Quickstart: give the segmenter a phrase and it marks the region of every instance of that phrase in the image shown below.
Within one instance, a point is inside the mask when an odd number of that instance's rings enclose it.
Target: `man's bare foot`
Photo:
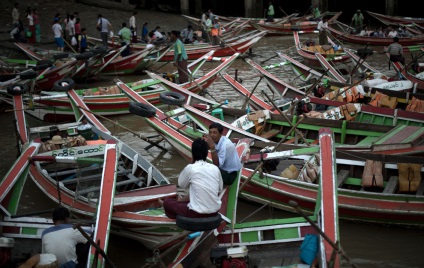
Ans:
[[[158,201],[159,205],[162,206],[163,206],[163,200],[159,198]]]

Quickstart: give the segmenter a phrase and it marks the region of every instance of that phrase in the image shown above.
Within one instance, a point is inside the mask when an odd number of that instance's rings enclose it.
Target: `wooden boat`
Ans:
[[[293,32],[300,31],[310,32],[316,30],[318,25],[318,21],[303,20],[293,22],[289,19],[287,23],[269,23],[249,22],[255,29],[268,31],[267,35],[281,35],[292,34]],[[333,17],[329,18],[328,23],[330,23],[338,18],[343,12],[336,12],[338,13],[333,13]]]
[[[77,94],[84,97],[84,101],[91,111],[100,115],[115,115],[128,113],[128,109],[129,99],[115,86],[111,86],[105,88],[101,87],[88,90],[76,90]],[[73,114],[72,108],[68,99],[64,94],[60,95],[56,92],[49,93],[45,92],[42,96],[33,96],[33,100],[38,109],[32,111],[29,103],[24,103],[28,113],[42,120],[52,122],[58,122],[69,119]],[[240,54],[236,53],[230,57],[226,58],[222,63],[211,70],[203,76],[197,79],[180,85],[186,89],[197,93],[208,87],[218,76],[219,72],[223,71],[231,65]],[[146,81],[138,81],[129,84],[137,93],[155,105],[159,103],[159,94],[165,90],[158,85],[161,82],[148,80]],[[205,62],[213,55],[213,51],[211,51],[189,65],[193,74],[201,68]],[[10,96],[5,95],[7,91],[0,91],[3,93],[1,99],[10,104],[12,103]],[[95,93],[102,91],[102,95]]]
[[[120,48],[113,50],[109,50],[107,51],[102,48],[98,48],[86,53],[80,54],[58,53],[58,51],[41,49],[27,44],[19,43],[15,43],[28,57],[37,62],[54,64],[61,65],[61,63],[70,60],[66,58],[73,58],[78,59],[76,71],[69,73],[69,76],[76,80],[83,80],[94,77],[99,74],[105,68],[118,57],[124,48]],[[53,80],[49,82],[53,83],[58,79]]]
[[[399,104],[395,108],[388,108],[388,106],[378,107],[362,104],[357,104],[355,111],[349,119],[354,122],[392,126],[401,125],[406,125],[423,126],[424,117],[423,113],[408,111],[404,110],[411,101],[413,97],[420,100],[424,99],[423,94],[414,94],[406,92],[394,92],[389,89],[364,87],[360,88],[366,93],[361,100],[363,103],[372,99],[377,91],[383,94],[390,96],[392,101]],[[283,110],[289,110],[293,101],[297,101],[298,108],[290,113],[298,115],[302,114],[303,107],[300,105],[311,105],[325,107],[320,109],[322,113],[328,107],[340,107],[347,104],[345,102],[329,100],[328,96],[320,99],[312,96],[305,96],[303,92],[293,95],[294,99],[289,99],[279,107]],[[238,92],[242,95],[249,94],[247,89],[233,79],[226,78],[225,80]],[[345,84],[328,82],[327,86],[332,90],[338,89],[349,90],[354,87],[350,84]],[[263,101],[251,97],[249,100],[252,107],[259,109],[269,109],[269,104],[263,105]],[[342,120],[346,120],[342,113],[331,110],[323,118]],[[246,113],[242,111],[231,110],[239,116],[242,116]],[[278,116],[279,113],[272,111],[269,116]],[[324,87],[324,91],[328,91],[323,84],[317,87]],[[279,79],[274,79],[273,83],[278,83]],[[360,129],[364,128],[359,126],[353,128]],[[280,86],[284,87],[288,84],[285,83]],[[344,98],[342,92],[339,98]],[[266,72],[263,68],[261,72]],[[267,118],[267,125],[269,121]]]
[[[396,24],[394,25],[403,24],[417,24],[423,26],[424,26],[424,18],[405,17],[397,16],[393,16],[385,15],[369,11],[366,11],[367,13],[380,21],[385,24]]]
[[[355,172],[347,172],[347,177],[356,179],[344,180],[344,187],[339,186],[339,199],[340,217],[351,220],[418,226],[422,224],[424,213],[422,204],[424,197],[420,190],[417,195],[401,194],[361,191],[356,185],[356,190],[349,190],[355,183],[361,185],[361,171],[355,169]],[[363,147],[369,150],[373,144],[384,146],[396,140],[403,140],[405,145],[414,140],[417,147],[421,138],[424,128],[401,125],[396,127],[353,122],[306,118],[296,127],[304,132],[303,137],[311,144],[317,141],[316,131],[323,127],[330,127],[335,135],[335,144],[350,144],[355,146],[344,146],[356,149]],[[273,206],[293,212],[293,209],[287,206],[288,201],[293,199],[299,203],[302,208],[308,211],[314,210],[311,201],[315,202],[317,191],[316,185],[283,178],[269,174],[265,177],[254,175],[252,170],[243,169],[242,181],[252,176],[253,181],[249,181],[241,193],[243,197],[256,202],[265,203],[270,202]],[[160,112],[159,115],[147,117],[144,119],[162,135],[185,157],[189,156],[190,141],[183,131],[175,131],[181,124],[177,125],[173,120],[164,121],[159,118],[170,118]],[[287,137],[292,144],[298,144],[295,136],[286,135],[291,128],[291,124],[283,119],[272,120],[276,115],[269,114],[271,118],[266,120],[266,127],[264,132],[270,131],[274,122],[278,122],[279,133],[274,138],[280,138]],[[368,152],[360,155],[360,159],[344,161],[340,160],[339,164],[344,164],[344,168],[357,165],[361,167],[364,163],[363,158],[373,156],[381,161],[382,157]],[[387,176],[397,173],[397,165],[387,164]],[[414,163],[423,159],[401,156],[407,161]],[[294,118],[289,116],[289,121],[296,125]],[[389,177],[385,177],[384,185],[388,184]],[[404,209],[405,205],[409,207],[406,214]],[[417,133],[412,138],[409,133]],[[353,154],[350,150],[347,154]],[[383,157],[390,157],[388,154]],[[267,154],[262,155],[266,158]]]
[[[363,79],[363,77],[367,77],[370,79],[363,80],[361,84],[364,90],[368,94],[374,94],[377,90],[384,94],[398,98],[399,103],[408,104],[413,97],[420,99],[424,98],[419,94],[409,92],[414,88],[414,84],[408,80],[396,80],[382,73],[361,59],[350,49],[345,49],[346,53],[349,54],[357,69],[357,74],[352,75],[349,80],[353,77],[359,79]],[[351,83],[347,83],[348,78],[340,77],[339,73],[335,72],[338,77],[337,81],[334,81],[335,75],[331,77],[325,75],[297,61],[284,53],[277,52],[278,56],[290,65],[293,71],[302,81],[308,82],[315,81],[312,79],[321,79],[321,83],[317,86],[331,87],[331,90],[337,89],[341,87],[348,87],[352,85]],[[373,79],[379,77],[384,77],[388,79],[382,79],[383,83],[375,83]],[[327,66],[331,72],[333,70],[332,66]],[[337,82],[341,80],[345,82]],[[393,91],[398,91],[397,93]]]
[[[204,237],[198,242],[189,243],[191,250],[181,263],[184,267],[201,265],[206,262],[195,261],[200,256],[211,260],[213,264],[220,266],[227,265],[240,265],[256,267],[288,265],[295,265],[307,260],[301,252],[301,244],[307,241],[311,235],[322,234],[319,244],[321,252],[318,258],[321,267],[340,267],[340,256],[334,256],[332,246],[326,240],[330,242],[339,242],[338,228],[337,197],[336,177],[334,166],[329,164],[327,170],[321,164],[322,174],[320,193],[317,197],[316,209],[314,215],[308,218],[292,217],[275,218],[238,223],[237,206],[234,206],[234,212],[227,216],[231,223],[231,228],[227,228],[217,235],[217,240],[212,236]],[[322,160],[332,164],[334,158],[331,136],[331,131],[325,130],[320,134],[321,148]],[[215,245],[212,249],[206,248],[205,243],[209,247]],[[167,267],[175,267],[175,262]],[[310,259],[315,257],[312,252]],[[183,248],[180,252],[186,253]],[[188,258],[189,262],[185,262]]]
[[[328,61],[335,65],[346,62],[346,61],[350,60],[350,56],[344,52],[343,48],[338,46],[334,48],[328,45],[327,47],[319,45],[303,45],[300,39],[298,31],[293,31],[293,34],[297,52],[303,59],[306,65],[308,65],[314,68],[322,68],[320,63],[317,59],[316,54],[324,58]],[[325,51],[324,48],[329,48]]]
[[[115,190],[116,194],[114,200],[111,231],[119,235],[133,238],[139,240],[149,248],[164,248],[175,242],[182,230],[175,228],[175,222],[167,218],[150,213],[149,208],[158,207],[158,198],[176,196],[176,187],[170,183],[160,172],[140,155],[117,138],[111,135],[109,131],[90,113],[88,108],[73,90],[69,90],[68,94],[74,106],[82,116],[75,123],[60,124],[31,128],[27,128],[23,107],[21,94],[14,96],[15,112],[19,137],[22,146],[31,141],[39,143],[38,147],[48,151],[40,151],[32,157],[29,167],[29,174],[37,186],[52,200],[68,208],[73,214],[83,218],[92,217],[96,210],[96,204],[99,200],[100,179],[104,171],[103,158],[105,151],[108,146],[108,140],[115,141],[119,147],[119,165],[113,171],[117,178]],[[71,147],[72,143],[67,148],[55,149],[49,152],[50,135],[57,134],[73,133],[79,127],[88,127],[81,120],[85,119],[92,124],[91,130],[93,134],[80,128],[80,132],[87,136],[86,145],[82,139],[78,139],[82,144]],[[102,140],[93,139],[96,135]],[[62,86],[67,89],[63,81]],[[43,140],[48,139],[47,143]]]
[[[255,34],[242,38],[238,39],[235,41],[230,43],[226,42],[223,47],[219,46],[220,45],[214,46],[209,46],[206,48],[194,48],[190,50],[186,49],[189,61],[195,60],[211,50],[215,50],[214,57],[227,57],[232,55],[235,53],[243,54],[255,45],[262,37],[266,35],[266,31],[260,31]],[[163,56],[160,61],[172,61],[174,56],[173,50],[171,50]]]
[[[352,43],[357,44],[367,45],[374,46],[387,46],[393,43],[393,38],[389,37],[384,37],[362,36],[350,34],[349,26],[339,22],[337,22],[337,25],[341,25],[343,28],[343,30],[339,30],[333,27],[334,24],[328,26],[328,30],[335,38]],[[405,37],[399,38],[399,44],[406,46],[419,44],[424,42],[424,35],[419,35],[411,37]]]
[[[249,20],[246,20],[242,22],[240,18],[238,18],[226,23],[222,25],[221,30],[222,28],[222,34],[221,38],[225,40],[226,42],[230,38],[238,35],[241,31],[246,30],[251,30],[249,24]],[[203,29],[204,25],[202,25],[201,19],[194,17],[182,14],[182,15],[191,25],[195,26],[195,29]]]
[[[101,48],[95,49],[92,51],[80,54],[70,55],[68,56],[79,58],[78,68],[74,74],[69,76],[74,79],[79,80],[90,78],[100,74],[106,75],[127,74],[132,74],[138,72],[150,66],[160,60],[170,48],[164,50],[158,53],[153,45],[144,47],[142,50],[135,51],[129,55],[123,57],[120,55],[125,47],[121,47],[107,51]],[[59,55],[64,56],[68,54],[58,54],[52,51],[39,49],[27,44],[16,43],[17,46],[31,58],[38,61],[45,60]],[[56,65],[57,60],[55,62]]]
[[[405,66],[399,62],[394,62],[390,61],[391,66],[399,73],[405,78],[409,80],[415,84],[416,85],[416,89],[422,91],[424,90],[424,77],[423,77],[417,74],[419,73],[414,74],[411,72],[415,72],[409,68],[411,66]],[[386,52],[388,59],[390,59],[390,54]]]
[[[320,170],[320,194],[317,195],[316,206],[313,216],[310,217],[308,221],[301,217],[291,217],[277,218],[255,221],[236,222],[232,228],[227,230],[218,236],[219,243],[218,247],[227,251],[227,256],[215,259],[213,263],[220,263],[227,258],[239,258],[241,261],[244,256],[235,250],[244,248],[248,265],[257,267],[270,266],[290,265],[299,264],[301,254],[299,249],[307,236],[313,234],[318,234],[316,228],[320,228],[323,234],[320,238],[320,247],[321,253],[319,259],[320,267],[330,267],[330,260],[333,260],[334,267],[339,267],[340,257],[331,258],[333,248],[325,241],[324,236],[334,242],[339,241],[338,228],[338,201],[335,165],[329,164],[334,162],[334,148],[330,129],[323,129],[320,133],[320,147],[321,163],[319,164]],[[234,250],[239,254],[230,254]],[[236,221],[236,217],[231,220]]]
[[[271,241],[259,239],[254,242],[250,239],[250,243],[254,245],[261,244],[274,244],[285,242],[293,242],[298,243],[302,241],[306,233],[312,229],[306,222],[304,219],[296,218],[296,219],[253,222],[237,225],[233,225],[233,233],[226,231],[218,235],[218,239],[224,246],[225,242],[228,245],[230,237],[234,236],[234,246],[238,246],[246,243],[241,239],[244,237],[241,233],[252,231],[257,227],[261,229],[261,232],[270,232],[274,231],[282,234],[286,228],[296,228],[297,231],[295,236],[288,236],[280,235]],[[171,121],[172,117],[168,117],[159,110],[151,105],[140,97],[134,94],[128,89],[126,89],[129,95],[133,95],[133,99],[143,104],[143,106],[138,106],[151,109],[155,112],[148,115],[143,113],[144,119],[155,128],[163,128],[160,133],[169,141],[177,146],[178,150],[184,151],[183,156],[190,158],[187,154],[191,145],[191,140],[181,135],[181,126],[177,131],[174,127],[168,128],[172,125]],[[193,262],[199,254],[203,254],[205,250],[204,247],[210,245],[214,239],[212,232],[194,239],[186,241],[180,250],[176,258],[168,267],[174,267],[178,264],[185,266],[197,265],[197,262]],[[235,222],[235,214],[234,210],[227,209],[226,217]],[[116,83],[123,89],[125,89],[125,84],[121,82]],[[238,186],[238,184],[233,184],[231,188]],[[237,199],[234,197],[233,202]]]
[[[234,39],[230,40],[226,39],[223,46],[219,45],[212,46],[208,44],[202,45],[187,45],[185,46],[188,57],[188,61],[192,61],[197,59],[212,50],[215,50],[214,57],[227,57],[237,53],[243,54],[255,45],[262,37],[266,35],[266,32],[262,31],[252,31],[243,35],[234,37]],[[164,62],[173,61],[174,57],[173,47],[171,44],[171,50],[165,53],[165,55],[159,60]],[[133,47],[135,50],[142,49],[146,46],[141,44],[139,45],[134,45]]]

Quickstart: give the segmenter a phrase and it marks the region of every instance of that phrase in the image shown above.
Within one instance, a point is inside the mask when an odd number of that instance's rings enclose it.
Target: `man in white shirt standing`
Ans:
[[[319,32],[319,45],[324,45],[328,44],[327,32],[328,24],[328,19],[329,18],[325,17],[318,23],[317,29]]]
[[[112,28],[112,26],[109,21],[105,18],[104,19],[101,13],[100,15],[99,13],[96,27],[99,27],[102,41],[103,46],[106,48],[108,48],[108,42],[107,44],[108,35],[110,31],[110,28]]]
[[[137,33],[136,28],[137,30],[136,23],[136,19],[137,11],[134,11],[132,16],[130,17],[129,22],[130,29],[132,34],[130,35],[132,36],[131,41],[133,43],[137,42]]]
[[[54,18],[54,23],[52,27],[52,30],[54,34],[55,40],[55,42],[58,48],[58,51],[64,51],[64,47],[63,32],[62,27],[61,27],[59,18]]]
[[[175,219],[177,215],[193,218],[202,218],[215,216],[221,207],[221,201],[218,194],[223,190],[223,183],[220,171],[215,165],[205,162],[208,154],[208,145],[206,141],[200,138],[193,141],[192,146],[192,155],[193,163],[186,166],[180,174],[178,180],[178,186],[183,189],[189,188],[189,194],[183,197],[178,196],[177,198],[168,198],[163,201],[163,206],[167,217]]]
[[[13,10],[12,11],[12,18],[13,22],[12,25],[19,24],[19,3],[15,3],[14,6]]]

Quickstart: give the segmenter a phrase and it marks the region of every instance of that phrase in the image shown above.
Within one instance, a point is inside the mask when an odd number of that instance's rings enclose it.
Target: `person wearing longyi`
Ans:
[[[203,139],[207,141],[214,165],[218,166],[220,170],[223,181],[225,185],[231,185],[235,180],[237,176],[238,172],[241,168],[241,163],[238,156],[235,146],[227,137],[223,135],[223,127],[221,124],[214,122],[209,127],[209,135],[204,135]]]
[[[399,62],[403,65],[405,65],[405,59],[403,55],[403,49],[402,45],[399,44],[399,39],[397,36],[393,38],[393,43],[389,45],[388,50],[387,48],[389,55],[390,53],[390,61],[395,62]]]
[[[177,215],[193,218],[201,218],[210,217],[216,215],[221,206],[221,201],[218,194],[223,190],[223,183],[219,169],[213,164],[206,162],[206,160],[208,153],[208,145],[205,140],[198,138],[192,142],[192,164],[187,165],[180,174],[178,178],[178,186],[183,189],[189,188],[189,194],[183,197],[178,196],[177,198],[168,198],[163,201],[159,200],[163,205],[167,217],[175,219]]]

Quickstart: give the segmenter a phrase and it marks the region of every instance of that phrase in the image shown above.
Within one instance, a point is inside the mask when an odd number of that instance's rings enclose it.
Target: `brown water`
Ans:
[[[340,229],[341,244],[346,253],[358,267],[424,267],[424,230],[393,227],[387,227],[347,222],[340,222]],[[116,135],[138,151],[160,169],[172,181],[176,181],[179,173],[187,163],[170,145],[164,142],[160,144],[169,150],[165,151],[154,147],[146,151],[145,147],[149,145],[132,134],[103,120],[104,124]],[[108,255],[117,267],[141,267],[147,258],[151,256],[151,252],[137,242],[112,235],[109,244]],[[3,144],[0,154],[0,176],[3,176],[14,160],[17,155],[16,138],[14,134],[13,114],[9,112],[0,115],[0,134]],[[301,61],[293,48],[293,40],[291,36],[285,37],[275,37],[262,39],[253,49],[253,60],[258,63],[273,56],[275,51],[282,51]],[[53,208],[54,204],[28,179],[24,191],[20,211],[22,213]],[[141,118],[133,115],[127,115],[110,118],[144,136],[157,135]],[[236,93],[227,86],[223,80],[219,79],[209,88],[209,93],[219,101],[228,100],[233,104],[240,105],[242,102]],[[232,76],[238,68],[238,75],[243,78],[243,83],[247,88],[252,89],[259,79],[246,63],[239,58],[227,71]],[[366,61],[377,68],[387,72],[388,66],[386,56],[376,52]],[[284,68],[270,70],[274,74],[290,83],[298,83],[291,71]],[[243,211],[248,214],[260,206],[241,201],[239,211]],[[119,78],[125,81],[133,81],[146,76],[128,76]],[[264,209],[259,213],[267,217],[272,213],[280,214],[275,210]],[[158,71],[164,72],[173,70],[173,66],[169,64]],[[261,82],[256,90],[257,93],[266,88],[265,83]],[[268,64],[280,62],[277,57],[264,64]],[[101,84],[110,84],[111,78],[101,80]],[[375,51],[383,51],[381,47],[374,47]],[[98,83],[89,83],[87,87],[93,87]],[[207,69],[212,67],[216,65],[205,65]]]

